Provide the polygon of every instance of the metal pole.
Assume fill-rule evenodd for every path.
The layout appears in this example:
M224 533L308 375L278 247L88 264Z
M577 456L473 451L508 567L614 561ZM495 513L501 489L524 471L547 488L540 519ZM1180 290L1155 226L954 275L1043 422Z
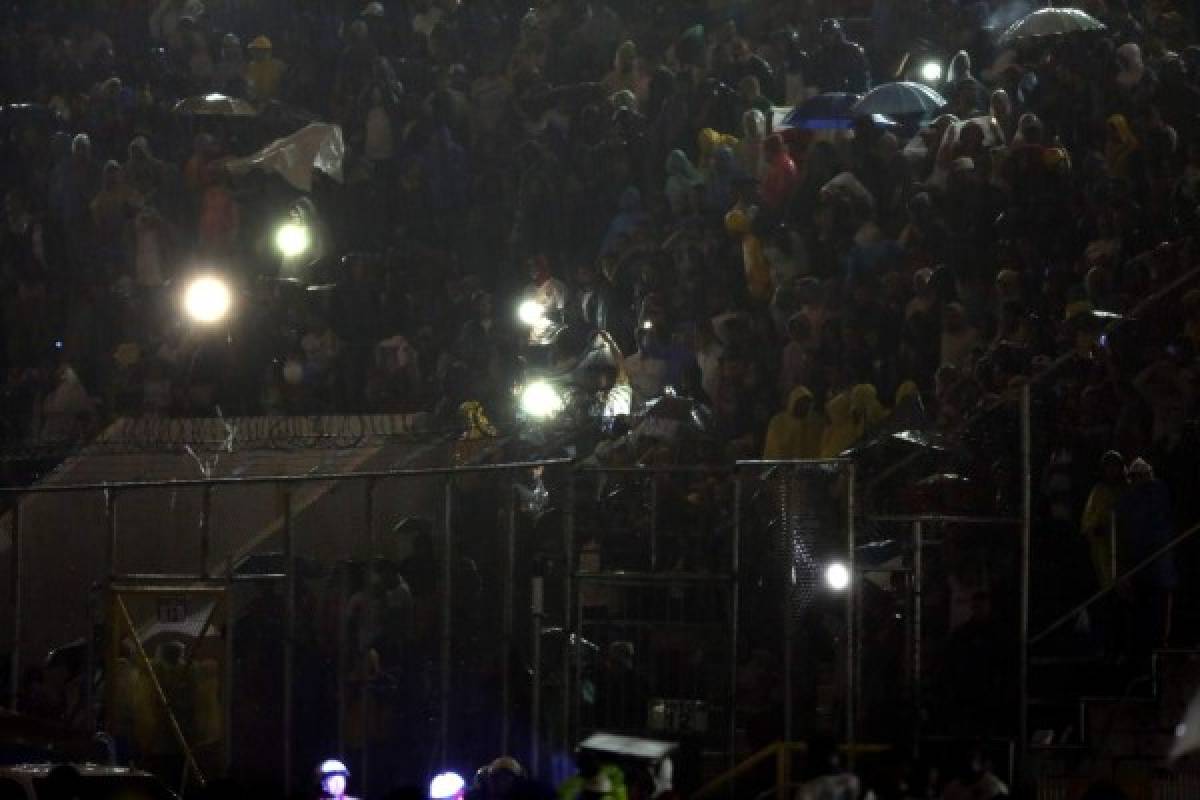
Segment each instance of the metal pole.
M106 577L109 584L116 573L116 566L115 562L117 545L117 492L112 489L104 489L106 527L107 531L105 561Z
M649 518L650 530L650 571L656 571L658 562L658 532L657 528L658 516L658 474L653 472L650 476Z
M575 534L575 511L576 499L575 472L567 471L567 496L564 517L563 607L562 611L563 627L562 673L561 746L559 752L565 754L571 752L570 731L572 697L579 695L578 686L573 685L570 674L571 640L572 634L579 632L571 630L572 624L573 586Z
M532 653L530 724L530 762L531 772L536 778L540 773L540 735L542 664L541 659L541 638L544 613L544 578L540 575L535 575L532 579L531 591L532 631L531 653Z
M919 751L922 722L923 685L922 680L922 634L923 580L923 523L915 520L912 531L913 535L912 613L912 686L913 708L913 744L914 756Z
M780 473L780 490L783 495L781 527L787 540L788 550L788 558L782 560L780 567L784 570L783 637L783 706L784 720L783 741L785 745L792 741L793 697L792 693L793 621L792 616L795 586L795 564L791 557L792 534L790 530L793 498L790 490L791 482L797 473L794 468L787 473Z
M210 539L211 519L211 485L206 484L202 490L200 520L199 524L200 530L201 566L200 575L206 579L210 576L209 566L210 550L211 543Z
M369 478L365 480L364 494L364 520L369 560L377 555L377 544L374 522L374 493L376 482L374 478Z
M1019 780L1024 781L1025 756L1028 739L1028 704L1029 688L1028 661L1030 602L1030 570L1032 510L1031 443L1031 388L1027 383L1022 389L1020 403L1020 438L1022 485L1022 517L1020 547L1019 676L1019 746L1017 750L1017 758L1022 766L1016 772Z
M292 755L294 674L295 634L296 569L292 523L291 492L285 489L282 497L283 509L284 568L286 572L285 589L284 661L283 702L283 774L285 795L291 796L293 772Z
M1108 532L1110 545L1109 564L1110 571L1108 585L1114 584L1117 574L1117 566L1118 562L1117 551L1117 535L1118 533L1116 512L1110 512L1109 519Z
M94 694L96 670L96 660L95 647L98 623L97 603L97 595L106 594L104 586L99 583L94 583L88 593L87 610L87 616L88 622L85 649L85 660L83 676L83 686L84 716L89 734L97 731L96 706Z
M730 615L731 619L730 652L730 681L728 705L728 744L729 750L727 762L728 769L732 770L736 764L737 721L736 717L740 599L740 535L742 488L740 471L734 474L734 518L730 556Z
M234 641L236 618L233 605L234 601L234 565L232 555L227 560L225 582L225 610L224 673L223 710L222 719L224 746L224 775L229 776L233 762L233 734L234 728L232 718L235 666L235 656Z
M15 714L19 709L19 703L21 659L21 650L23 634L22 626L23 580L22 539L20 532L20 496L12 505L11 519L10 562L10 594L13 611L12 636L13 640L10 667L10 708Z
M444 482L444 537L442 557L442 592L440 657L439 714L439 767L445 768L448 756L448 747L451 681L451 650L452 620L451 601L453 588L452 583L453 536L452 524L453 485L448 477Z
M852 463L847 466L846 542L847 548L847 569L850 579L846 598L847 634L847 665L846 718L847 764L852 771L855 763L855 733L856 721L855 694L857 690L855 678L856 662L855 643L857 635L856 614L856 597L858 589L859 577L856 572L855 545L855 468Z
M336 689L337 714L336 718L337 730L337 752L345 755L347 684L346 651L348 643L347 630L348 585L349 575L348 562L341 564L337 584L339 616L337 620Z
M514 608L515 596L514 575L516 552L516 494L514 486L509 481L506 485L507 513L506 543L503 580L503 635L501 645L501 685L502 695L500 752L506 754L510 752L509 744L512 706L511 674L512 670L512 641L514 630Z

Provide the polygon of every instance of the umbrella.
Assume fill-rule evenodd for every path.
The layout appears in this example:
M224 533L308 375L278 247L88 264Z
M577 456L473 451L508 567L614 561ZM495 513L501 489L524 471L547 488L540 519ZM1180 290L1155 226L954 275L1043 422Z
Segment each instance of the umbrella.
M781 129L822 130L847 130L853 127L855 115L853 111L854 105L861 99L861 95L835 92L816 95L793 108L776 127ZM892 127L895 123L883 115L873 114L871 119L875 125L882 128Z
M215 93L193 96L179 101L174 108L175 113L184 114L217 116L255 116L257 113L254 107L246 100Z
M1105 30L1105 25L1088 14L1078 9L1049 7L1036 10L1012 24L1001 36L999 42L1004 45L1040 37L1056 36L1077 32Z
M930 114L947 105L947 101L936 91L921 83L903 81L883 84L868 92L853 108L853 112L859 116L871 114L898 116L919 114L924 115Z
M806 100L791 110L785 117L781 127L809 129L817 129L850 127L853 118L852 107L861 99L860 95L850 93L832 92L817 95Z

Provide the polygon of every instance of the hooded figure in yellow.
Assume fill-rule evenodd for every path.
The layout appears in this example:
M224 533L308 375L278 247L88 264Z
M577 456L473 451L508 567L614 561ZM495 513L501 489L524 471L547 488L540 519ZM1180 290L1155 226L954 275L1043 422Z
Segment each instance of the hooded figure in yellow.
M750 215L746 211L736 208L727 213L725 217L725 228L734 237L740 237L742 242L743 264L748 292L754 300L765 303L770 300L773 288L770 266L764 254L761 240L752 232Z
M853 423L851 415L851 398L849 393L841 392L826 402L826 409L828 424L822 435L820 454L821 458L833 458L838 456L858 439L858 430Z
M720 147L725 146L732 148L736 148L739 142L737 137L719 132L711 128L702 128L697 137L698 150L698 161L697 165L700 170L706 172L711 168L716 152Z
M797 386L791 392L785 410L773 416L767 430L763 454L763 459L793 459L816 458L820 455L825 422L823 415L816 411L812 393L805 386Z
M1106 138L1104 154L1105 164L1110 177L1125 179L1130 176L1131 162L1133 155L1140 149L1140 144L1133 132L1126 117L1120 114L1116 114L1109 117L1106 124Z
M879 402L876 388L872 384L856 384L850 391L850 408L851 420L856 432L856 441L877 427L888 415L888 410Z

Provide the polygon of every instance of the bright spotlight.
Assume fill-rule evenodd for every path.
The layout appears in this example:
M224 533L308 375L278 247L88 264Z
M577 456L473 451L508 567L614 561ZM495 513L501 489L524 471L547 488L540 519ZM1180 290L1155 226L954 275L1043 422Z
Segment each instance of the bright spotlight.
M308 226L298 222L290 221L280 226L277 230L275 236L275 246L285 258L293 258L304 254L309 248L311 244L311 236Z
M431 781L429 787L429 797L434 800L460 800L465 797L466 785L464 779L459 775L453 772L444 772L435 776Z
M545 310L543 305L534 300L530 299L522 302L518 308L518 317L522 323L530 327L539 327L545 320Z
M563 410L563 401L556 389L550 384L544 381L534 381L523 388L520 395L520 407L522 411L532 417L539 418L548 418Z
M943 73L942 67L938 62L927 62L921 67L920 72L922 80L928 83L935 83L941 80Z
M835 591L841 591L846 589L850 582L850 574L848 568L843 564L839 562L834 562L827 566L824 573L824 579L827 587Z
M203 276L195 279L186 287L183 300L186 313L196 322L206 324L218 323L227 315L232 302L232 295L228 286L222 279L211 276Z

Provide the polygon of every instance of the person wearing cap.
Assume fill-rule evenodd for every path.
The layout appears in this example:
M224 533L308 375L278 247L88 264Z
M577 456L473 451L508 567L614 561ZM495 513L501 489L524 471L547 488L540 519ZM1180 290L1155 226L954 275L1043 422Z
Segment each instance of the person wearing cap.
M356 800L346 794L350 773L344 763L333 758L322 762L315 770L315 776L319 791L319 797L323 800Z
M480 769L476 776L475 783L466 795L467 800L540 800L554 797L553 791L527 777L522 766L513 756L501 756Z
M248 94L251 98L259 102L264 102L276 99L279 93L282 82L287 70L287 65L282 61L274 57L272 42L266 35L260 35L250 42L248 46L251 61L246 70Z

